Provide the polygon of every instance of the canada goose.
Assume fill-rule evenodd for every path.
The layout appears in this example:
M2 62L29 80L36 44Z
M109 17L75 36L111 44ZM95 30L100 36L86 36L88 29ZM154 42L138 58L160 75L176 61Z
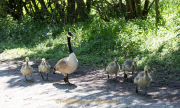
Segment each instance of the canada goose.
M119 72L120 68L119 64L118 63L117 64L118 60L119 59L115 58L115 62L113 62L109 63L109 64L106 69L106 70L108 73L108 80L109 78L109 72L113 74L115 74L116 78L117 81L117 73Z
M27 57L25 58L26 64L22 66L21 70L20 70L23 75L24 75L26 80L27 80L26 77L26 75L30 75L32 80L32 76L33 68L28 64L29 60L29 57Z
M78 64L78 61L71 47L71 45L70 40L72 36L73 36L75 35L71 32L69 32L68 31L67 36L69 51L69 57L67 57L60 59L54 67L53 69L54 73L52 74L58 73L62 73L64 76L64 82L70 84L68 78L68 74L70 74L74 72L77 68Z
M133 74L136 68L136 62L132 60L126 60L122 66L122 70L124 71L124 78L127 78L127 73L126 75L125 71L131 72L132 70L132 77L133 75Z
M145 95L147 95L147 88L152 80L152 79L149 73L148 72L149 66L145 66L144 68L144 72L137 73L139 74L134 78L134 82L136 87L136 93L138 93L137 84L140 86L145 86Z
M41 74L42 79L44 80L44 78L41 72L43 72L47 73L47 80L48 78L48 74L50 70L50 66L51 67L48 63L48 62L45 61L45 58L42 58L42 62L41 63L38 67L39 71Z

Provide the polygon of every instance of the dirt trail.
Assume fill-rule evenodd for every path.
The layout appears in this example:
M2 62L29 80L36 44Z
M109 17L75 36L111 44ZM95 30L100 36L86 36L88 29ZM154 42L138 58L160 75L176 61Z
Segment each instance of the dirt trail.
M139 94L135 94L135 87L133 83L127 82L123 82L123 72L119 72L118 78L119 82L107 79L107 75L103 69L97 70L90 67L79 67L74 73L69 75L69 81L75 85L70 85L64 84L63 78L63 74L52 74L52 68L49 76L49 80L43 81L38 71L38 66L40 62L35 61L31 62L32 66L34 69L33 76L33 80L26 81L22 74L21 75L20 69L23 63L22 61L14 60L5 60L1 54L0 65L0 108L11 108L17 107L21 108L25 107L30 108L30 107L35 108L40 108L44 107L51 108L58 108L65 107L69 108L73 107L86 108L97 107L97 108L101 107L106 108L115 107L113 108L119 107L124 108L131 107L135 107L139 108L144 107L168 107L166 108L173 107L180 107L180 87L178 82L166 83L159 82L153 81L148 88L147 93L148 91L148 96L143 95L144 91L144 87L140 88ZM50 62L51 66L54 66L55 62ZM110 78L114 78L114 75L110 75ZM26 79L30 79L29 75Z

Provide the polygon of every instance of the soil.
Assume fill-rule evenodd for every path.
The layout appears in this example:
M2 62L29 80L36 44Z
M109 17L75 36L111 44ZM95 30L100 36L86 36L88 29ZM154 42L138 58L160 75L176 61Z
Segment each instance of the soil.
M162 82L156 80L156 74L154 73L152 74L153 80L147 90L148 95L146 96L144 95L145 87L139 87L139 93L135 93L135 86L133 82L129 82L123 78L123 73L121 70L118 75L118 81L113 80L115 77L115 75L110 75L110 79L108 81L107 74L104 69L101 69L90 67L79 66L77 70L73 73L69 75L69 81L73 84L71 85L65 84L63 80L64 76L61 74L53 74L52 68L57 62L48 62L52 66L49 75L48 80L43 80L38 70L38 66L40 63L40 61L31 61L30 57L30 63L34 70L33 73L33 79L29 76L27 76L28 81L26 81L24 77L20 71L21 67L24 63L24 58L17 58L12 55L0 54L0 108L11 108L17 107L21 108L25 107L30 108L62 108L70 108L75 107L82 108L101 107L105 108L116 107L126 108L133 107L137 108L146 107L155 107L153 108L162 107L168 108L171 107L180 107L180 82L176 81ZM130 77L132 73L128 73L128 77ZM42 75L46 78L45 74Z

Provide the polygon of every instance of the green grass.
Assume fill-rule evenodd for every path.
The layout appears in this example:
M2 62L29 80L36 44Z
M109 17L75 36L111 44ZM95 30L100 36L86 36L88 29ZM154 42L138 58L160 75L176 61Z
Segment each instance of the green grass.
M68 31L72 31L75 35L72 39L72 46L75 53L79 61L80 65L83 65L95 67L103 67L114 60L114 57L119 57L119 63L121 66L126 59L134 59L138 65L138 69L143 69L144 66L148 64L150 67L154 68L158 71L165 71L165 70L169 73L180 74L180 38L175 36L179 33L178 29L180 26L180 6L177 5L178 0L171 3L167 0L160 2L160 8L161 18L160 22L157 27L154 18L155 13L153 9L146 20L134 20L126 22L123 18L121 19L113 19L109 22L105 22L97 17L96 17L90 22L81 22L70 25L70 24L65 26L61 25L53 25L50 27L42 21L33 21L30 17L25 17L20 21L14 21L11 16L4 18L0 18L0 32L1 30L0 39L0 52L11 54L18 55L22 57L28 56L32 59L39 60L42 58L45 58L53 61L57 61L61 58L68 56L68 51L67 40L66 35ZM172 79L173 75L168 78Z

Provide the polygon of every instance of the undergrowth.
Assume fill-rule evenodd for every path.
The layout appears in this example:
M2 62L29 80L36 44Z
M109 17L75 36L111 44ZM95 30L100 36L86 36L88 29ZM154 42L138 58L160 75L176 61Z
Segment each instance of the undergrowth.
M132 20L127 22L123 19L113 19L109 22L105 22L98 17L96 17L90 22L81 22L70 25L70 24L65 26L61 25L53 25L49 28L49 24L46 24L35 21L28 17L23 17L21 21L14 21L11 16L7 16L7 18L0 18L0 52L9 54L18 55L22 57L28 56L33 59L38 60L45 58L56 62L61 58L68 56L69 52L67 44L67 40L66 35L68 31L72 31L75 35L71 40L73 49L79 61L79 66L83 65L95 67L105 67L108 63L113 61L115 57L119 57L119 63L121 66L126 59L133 59L137 61L138 69L143 69L144 66L148 64L150 67L154 68L158 71L164 71L159 74L172 74L170 73L179 74L180 72L180 39L177 35L180 31L178 30L180 23L180 6L176 5L178 1L171 2L165 1L160 3L160 8L161 18L160 22L157 27L154 16L155 12L152 10L150 14L146 20Z

